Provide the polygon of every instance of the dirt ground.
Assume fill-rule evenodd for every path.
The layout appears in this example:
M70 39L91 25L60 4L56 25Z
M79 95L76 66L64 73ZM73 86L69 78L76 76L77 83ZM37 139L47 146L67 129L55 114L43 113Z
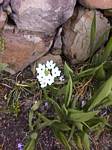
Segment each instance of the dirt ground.
M5 99L5 96L8 91L8 88L4 86L0 86L0 150L18 150L18 144L21 143L24 145L27 139L29 134L28 125L28 113L31 106L32 105L33 97L31 97L28 99L23 99L21 102L21 110L17 118L16 116L15 116L8 111L7 107L7 103ZM52 131L48 128L47 128L41 132L36 149L39 150L64 150L63 146L57 141L53 135ZM91 136L92 146L91 150L112 150L112 134L110 130L105 130L99 137L99 139L96 139L95 136ZM112 117L111 115L110 122L112 126Z

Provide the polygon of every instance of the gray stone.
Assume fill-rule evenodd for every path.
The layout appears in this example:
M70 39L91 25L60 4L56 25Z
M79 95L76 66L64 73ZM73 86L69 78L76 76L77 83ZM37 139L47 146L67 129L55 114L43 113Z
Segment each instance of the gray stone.
M0 4L3 3L3 0L0 0Z
M3 30L7 17L7 14L1 10L0 11L0 31Z
M76 16L76 15L71 18L64 26L63 31L63 37L62 35L63 42L62 40L63 46L63 52L65 55L73 64L76 63L84 62L90 55L91 50L90 49L90 36L91 26L94 15L94 11L92 9L91 11L86 9L85 10L83 9L84 10L79 10L79 13L77 17ZM107 19L106 19L101 12L97 11L96 14L96 39L95 43L97 43L99 38L100 37L102 36L104 32L105 32L110 28L110 24L109 24ZM104 39L100 46L103 45L108 38L108 34Z
M44 32L48 34L54 32L57 27L58 27L67 21L67 19L71 17L73 13L74 7L76 3L76 0L18 0L11 0L11 6L14 13L13 14L13 18L18 28L18 29L27 30L33 31Z
M19 71L21 71L26 67L33 62L37 60L43 56L48 53L50 47L53 40L53 37L47 36L47 38L44 34L40 33L37 34L28 32L21 32L13 28L9 26L6 26L2 34L1 33L1 37L3 40L4 41L2 45L3 45L2 51L0 48L0 63L4 63L8 64L8 68L9 67L7 71L8 71L12 74L14 74L18 72ZM15 30L15 32L13 31Z
M79 0L80 3L86 7L90 8L94 8L107 9L111 9L112 7L112 0Z

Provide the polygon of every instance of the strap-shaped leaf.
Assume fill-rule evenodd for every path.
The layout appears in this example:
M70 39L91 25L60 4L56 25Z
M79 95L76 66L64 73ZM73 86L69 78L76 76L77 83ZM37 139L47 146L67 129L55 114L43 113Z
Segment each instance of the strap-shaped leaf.
M0 72L4 71L7 67L8 65L4 63L0 63Z
M82 143L85 149L86 150L90 150L90 144L89 135L87 133L83 132L82 133Z
M70 77L68 76L73 74L73 70L69 67L67 63L65 61L64 68L64 73L65 77L69 78Z
M72 79L70 75L69 74L69 79L66 87L65 94L65 106L68 107L70 103L72 95L72 92L73 88L71 87L73 87L72 83Z
M90 103L88 109L89 111L93 109L98 105L101 103L102 103L103 100L107 97L108 97L111 92L112 86L112 75L99 89L97 92L90 101Z
M66 150L71 150L71 146L70 146L66 137L63 132L57 131L59 130L54 130L54 133L57 139L64 145Z
M93 118L94 118L94 116L98 113L96 112L89 112L75 111L77 110L72 111L70 110L69 112L68 119L74 122L84 122L89 120Z

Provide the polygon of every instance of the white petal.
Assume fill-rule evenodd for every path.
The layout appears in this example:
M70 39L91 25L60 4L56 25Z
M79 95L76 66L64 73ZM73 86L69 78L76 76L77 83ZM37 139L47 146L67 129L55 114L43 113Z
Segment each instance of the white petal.
M38 78L39 82L45 81L45 79L46 81L45 76L46 78L45 73L40 73L42 74L37 75L37 80Z
M43 88L47 86L47 82L46 81L42 82L44 81L40 82L41 86L41 88Z
M39 63L38 68L36 68L37 73L39 74L44 72L45 70L45 65L43 64L44 65L40 64Z
M46 77L46 81L48 85L52 85L50 84L54 83L54 77L50 75L49 75L47 76Z
M44 76L43 80L40 81L41 87L42 88L46 87L48 83L47 82L46 76Z
M56 77L60 76L61 72L58 67L54 67L56 68L52 69L52 76L55 77Z
M64 79L65 81L64 76L60 76L59 79L60 81L64 81Z
M49 69L53 69L55 66L55 62L54 64L53 60L48 61L46 63L46 67Z

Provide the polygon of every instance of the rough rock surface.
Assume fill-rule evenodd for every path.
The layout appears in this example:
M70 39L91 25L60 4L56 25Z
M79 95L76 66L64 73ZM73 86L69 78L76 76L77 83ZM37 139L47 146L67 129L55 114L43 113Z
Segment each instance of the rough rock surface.
M91 8L97 8L104 9L108 9L112 8L112 0L79 0L80 3L85 6Z
M44 32L48 34L54 32L56 28L63 24L69 18L72 16L75 4L76 4L76 0L19 0L21 1L15 0L11 0L11 7L14 13L12 14L13 16L13 18L19 30L20 29L34 31Z
M3 28L7 17L7 14L1 10L0 11L0 30Z
M3 3L3 0L0 0L0 4Z
M62 60L62 59L60 55L54 55L49 53L48 55L44 56L37 60L37 63L46 63L47 60L53 60L53 62L55 62L58 66L62 67L62 63L63 65Z
M79 10L79 14L77 18L74 17L74 16L64 25L63 32L63 38L62 36L63 42L63 52L68 59L69 59L71 63L79 63L85 61L89 56L91 51L90 50L90 36L91 26L94 15L94 11L90 11L86 9L84 10ZM98 40L100 36L101 37L105 31L110 28L110 24L109 24L107 19L98 11L96 13L96 39L95 44ZM107 38L106 36L102 44L107 40ZM80 14L81 12L81 16Z
M4 63L8 64L11 71L9 71L13 74L24 69L27 66L33 62L41 57L48 52L50 46L53 39L51 38L53 37L46 37L42 34L30 34L22 32L15 32L15 33L11 30L5 30L2 34L2 38L4 41L4 50L3 47L1 52L0 50L0 63Z

